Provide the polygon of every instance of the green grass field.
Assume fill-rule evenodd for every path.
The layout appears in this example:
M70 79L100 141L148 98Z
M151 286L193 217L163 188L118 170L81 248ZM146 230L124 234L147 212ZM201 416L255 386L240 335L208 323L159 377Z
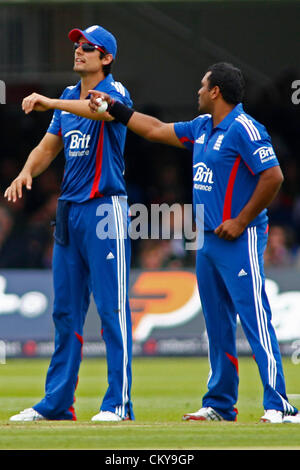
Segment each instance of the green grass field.
M36 359L10 360L4 365L0 365L0 450L76 449L223 449L300 449L300 426L291 424L270 425L258 422L262 412L262 388L255 362L249 358L240 358L240 388L238 405L239 414L237 423L223 422L184 422L180 419L185 412L194 411L201 406L201 396L205 393L208 365L206 358L135 358L133 364L134 383L132 392L136 421L130 422L101 424L91 422L90 418L97 412L106 387L106 364L104 359L84 359L80 372L80 378L76 396L76 409L78 421L74 422L55 422L9 423L9 417L21 410L34 404L43 396L45 376L49 361ZM300 408L300 366L293 364L287 357L284 361L288 395L292 397L291 402Z

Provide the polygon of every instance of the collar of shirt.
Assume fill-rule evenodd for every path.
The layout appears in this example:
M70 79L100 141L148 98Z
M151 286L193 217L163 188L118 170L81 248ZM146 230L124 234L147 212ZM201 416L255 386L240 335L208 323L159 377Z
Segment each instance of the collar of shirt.
M210 134L220 130L225 131L226 131L231 124L237 116L243 112L244 112L242 103L238 103L232 110L218 125L213 128L213 122L212 117L208 120L206 125L204 127L209 133Z
M237 116L243 112L244 112L242 103L238 103L227 116L213 129L227 130L228 128Z
M106 84L113 81L113 77L112 74L109 74L95 86L94 89L98 90L102 90L105 89ZM81 88L81 80L79 80L75 86L72 91L74 93L72 93L74 97L73 99L79 99ZM89 94L86 98L87 99L89 98Z

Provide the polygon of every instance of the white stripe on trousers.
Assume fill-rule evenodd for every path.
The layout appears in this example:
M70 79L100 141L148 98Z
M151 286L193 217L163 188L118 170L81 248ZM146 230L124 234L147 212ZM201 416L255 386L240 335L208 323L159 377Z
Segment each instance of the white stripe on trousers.
M116 229L117 260L118 278L118 299L119 321L123 345L123 373L122 396L122 404L120 407L116 407L116 413L123 418L125 418L125 407L128 400L128 389L127 366L128 362L127 343L126 305L126 262L124 236L124 226L123 222L122 209L120 205L118 196L112 196L112 200L114 212Z
M276 362L272 350L270 337L267 326L267 319L265 309L263 308L261 295L262 289L262 281L260 273L257 251L257 238L256 227L250 227L248 230L248 242L249 256L251 268L255 306L260 341L267 355L268 361L268 382L271 387L275 389L276 383Z
M284 413L293 412L293 407L275 390L276 386L277 366L275 358L273 354L270 336L267 324L267 315L262 303L262 280L259 267L259 263L257 249L257 234L256 227L250 227L248 230L248 250L251 269L256 315L259 333L259 338L268 358L268 383L276 392L282 401Z

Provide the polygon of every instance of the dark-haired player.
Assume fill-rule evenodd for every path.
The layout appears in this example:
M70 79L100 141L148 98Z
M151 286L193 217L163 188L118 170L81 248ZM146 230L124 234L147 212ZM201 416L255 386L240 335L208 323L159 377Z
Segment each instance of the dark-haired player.
M238 314L258 367L264 390L263 405L265 411L261 422L282 423L284 417L297 414L297 409L290 404L287 397L279 347L271 320L271 312L265 289L263 257L268 235L267 207L276 195L283 181L283 176L270 139L265 127L246 113L241 103L244 92L244 80L240 70L228 63L218 63L209 67L202 80L198 94L200 115L189 122L165 123L153 117L136 112L103 93L92 92L90 106L92 111L97 111L99 97L108 102L108 112L132 131L152 141L187 148L193 152L193 195L194 205L204 205L204 245L197 252L196 270L201 301L208 335L210 370L207 392L203 398L202 406L198 411L184 415L183 420L236 420L239 378L235 334Z
M130 241L126 234L128 219L127 198L124 177L124 161L123 154L127 128L107 114L93 116L88 106L88 90L92 88L107 92L129 107L132 103L128 91L121 83L115 81L110 70L117 53L117 41L110 32L95 24L85 30L73 29L68 36L74 43L74 69L81 78L77 84L66 88L59 100L53 99L34 93L23 100L23 109L25 113L55 109L52 121L45 136L29 156L22 171L6 190L5 195L10 202L22 196L22 187L31 188L32 180L45 170L63 147L66 159L64 176L57 210L54 251L53 255L54 297L53 319L55 326L55 349L47 374L44 398L32 407L12 417L11 421L58 420L75 420L74 397L83 347L83 327L92 292L102 323L103 338L106 345L108 387L98 413L93 417L92 421L120 421L134 418L131 400L131 366L132 334L128 295L130 256ZM110 226L111 233L106 237L98 233L98 225L105 210L109 210L112 222Z

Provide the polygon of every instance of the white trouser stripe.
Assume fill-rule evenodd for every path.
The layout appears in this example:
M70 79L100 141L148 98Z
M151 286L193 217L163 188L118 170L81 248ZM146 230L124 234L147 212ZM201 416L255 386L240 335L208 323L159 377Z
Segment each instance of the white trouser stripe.
M123 298L123 265L122 261L123 255L122 257L121 236L121 227L119 214L117 196L112 196L115 214L116 228L117 259L118 279L118 309L119 321L122 339L123 345L123 373L122 396L122 408L120 406L117 413L122 417L122 410L124 403L124 382L125 378L124 371L124 335L123 312L122 300Z
M112 201L113 205L115 222L116 232L116 238L117 258L117 269L118 289L118 303L119 319L119 323L120 323L121 299L121 293L120 272L120 256L119 237L120 239L118 221L116 210L116 205L115 196L112 196ZM116 414L120 415L120 411L119 407L116 407ZM121 325L120 325L121 331L122 333L122 330Z
M116 196L113 196L112 198L115 216L116 228L116 234L117 256L117 261L118 283L118 309L119 321L122 339L123 345L123 374L122 397L122 408L118 407L117 413L122 417L122 409L124 406L124 383L125 379L124 370L124 335L123 312L123 307L122 303L123 295L122 296L123 290L123 271L121 239L121 227L119 214L118 207L118 201Z
M248 240L249 256L251 267L256 313L257 320L259 331L260 342L265 350L268 358L268 369L269 383L281 399L284 414L294 413L294 407L286 400L276 390L277 364L273 354L270 336L267 326L267 316L262 304L262 298L261 294L262 290L262 281L259 268L257 249L257 234L256 227L248 228Z
M254 274L255 273L254 268L252 256L252 238L251 229L252 228L248 229L248 248L249 258L251 269L252 278L253 290L255 306L257 322L259 334L260 344L264 344L263 340L262 333L261 325L259 319L259 314L258 303L256 293L256 278Z
M273 354L271 342L267 324L267 315L265 310L262 304L262 298L261 294L262 290L262 281L260 273L258 257L257 250L257 238L256 227L253 227L254 239L255 239L254 250L254 258L257 275L259 283L258 286L258 293L259 305L262 317L262 321L264 329L266 340L267 349L268 349L270 357L270 383L274 389L276 386L276 379L277 371L276 362Z
M286 414L293 414L294 412L295 411L293 406L288 402L277 392L277 393L281 399L283 404L284 412Z
M119 321L123 345L123 373L122 396L122 406L119 408L118 413L122 418L125 418L125 407L128 400L128 390L127 367L128 362L127 349L127 340L126 317L126 262L125 255L124 232L124 227L123 223L122 210L117 196L112 196L116 227L117 262L118 282L118 299Z
M248 229L248 239L249 257L250 261L253 285L253 289L257 321L260 341L266 353L268 360L268 382L274 389L276 385L276 362L272 350L270 336L267 327L267 322L266 313L263 307L261 294L262 288L262 281L259 269L257 250L257 238L256 227L252 227Z
M121 315L123 331L124 356L123 363L124 370L123 393L123 402L122 417L125 417L125 406L128 401L128 389L127 366L128 362L127 347L127 339L126 316L126 266L125 245L124 236L125 238L124 230L123 215L121 206L119 202L119 198L117 198L117 209L119 213L120 221L120 237L121 257L121 261L122 271L121 275L122 283L122 292L121 303L122 311Z

